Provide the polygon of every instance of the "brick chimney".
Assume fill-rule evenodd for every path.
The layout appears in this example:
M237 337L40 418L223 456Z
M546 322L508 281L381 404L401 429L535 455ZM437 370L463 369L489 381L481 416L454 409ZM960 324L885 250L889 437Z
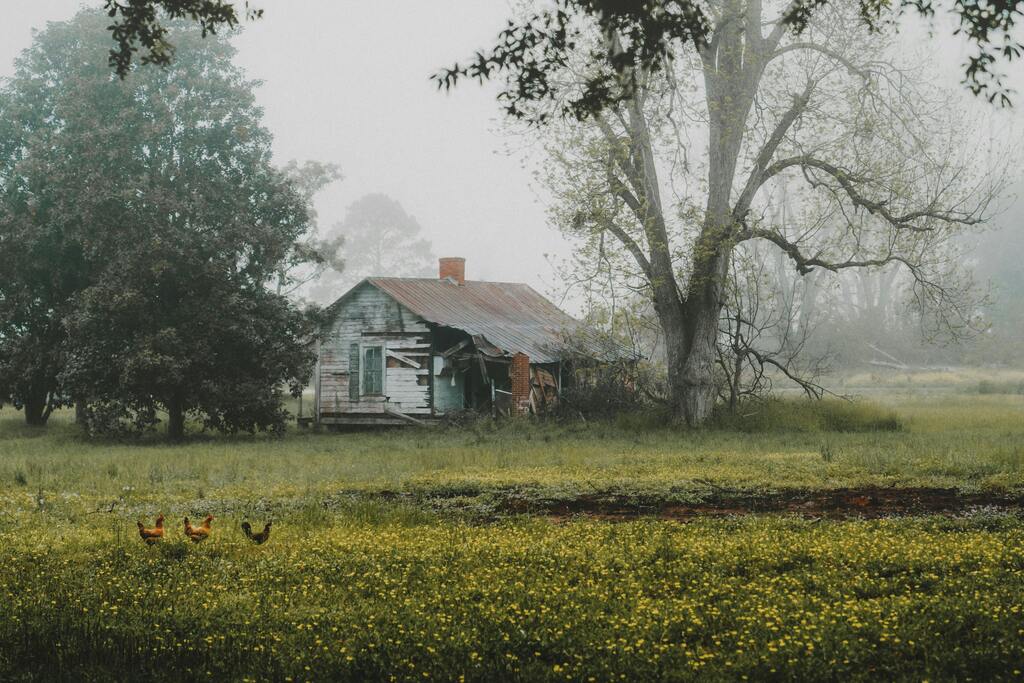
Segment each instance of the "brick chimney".
M510 372L513 415L524 415L528 413L530 405L530 370L529 357L521 352L517 352L512 358Z
M465 259L461 257L444 257L439 259L439 279L451 278L459 285L464 285L465 281Z

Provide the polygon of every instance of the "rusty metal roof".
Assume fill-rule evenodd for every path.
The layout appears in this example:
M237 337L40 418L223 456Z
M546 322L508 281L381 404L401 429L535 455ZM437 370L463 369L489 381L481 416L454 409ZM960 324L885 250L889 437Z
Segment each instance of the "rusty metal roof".
M364 281L383 291L407 308L430 323L462 330L473 336L477 335L507 354L524 353L535 363L556 362L569 353L576 352L599 357L606 354L595 339L579 331L580 323L527 285L518 283L467 281L461 286L448 279L371 277ZM566 342L572 334L572 349Z

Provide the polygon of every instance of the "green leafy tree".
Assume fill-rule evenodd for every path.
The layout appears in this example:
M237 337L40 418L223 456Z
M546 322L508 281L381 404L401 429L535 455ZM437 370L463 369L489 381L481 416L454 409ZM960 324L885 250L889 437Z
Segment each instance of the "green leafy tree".
M62 368L66 334L62 319L71 312L72 296L91 282L103 257L98 231L123 219L121 205L133 186L118 187L129 178L130 169L117 151L128 133L110 114L127 106L130 93L116 85L103 58L102 48L88 59L79 44L92 30L94 46L104 39L104 17L95 15L74 23L52 24L16 62L16 75L0 90L0 273L0 394L24 410L28 424L44 425L52 411L70 400L57 379Z
M225 39L202 39L192 27L172 27L171 37L184 49L169 69L137 68L123 80L112 76L106 63L106 16L86 11L72 21L49 26L19 60L17 73L3 93L4 121L3 216L0 231L6 268L0 298L8 308L0 334L7 381L38 375L45 386L32 389L31 396L52 395L49 406L72 396L89 398L88 423L92 430L153 426L159 411L167 411L169 435L179 437L190 413L207 426L226 431L281 428L284 418L280 386L289 385L295 392L314 360L308 346L316 322L271 289L285 278L311 222L306 193L271 163L271 139L253 95L254 86L232 62L234 50ZM41 358L36 367L13 367L19 358Z

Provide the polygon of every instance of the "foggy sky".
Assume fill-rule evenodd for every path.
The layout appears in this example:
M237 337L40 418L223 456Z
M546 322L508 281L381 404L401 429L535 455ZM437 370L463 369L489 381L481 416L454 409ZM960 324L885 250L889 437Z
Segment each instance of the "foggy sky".
M317 202L322 230L342 218L348 204L370 191L387 193L418 219L438 256L466 256L468 278L527 282L542 292L551 293L556 278L543 254L566 255L568 246L547 223L539 189L531 187L530 161L505 155L510 140L500 130L501 112L494 99L495 87L466 82L451 94L439 93L428 77L433 72L490 44L512 11L508 3L496 0L381 0L367 3L344 0L256 0L250 4L265 9L264 19L246 25L243 34L235 39L239 61L250 77L265 81L256 96L266 112L265 123L273 134L276 159L281 165L291 159L333 162L341 166L346 179L324 191ZM13 58L31 43L31 30L49 21L69 19L81 6L100 7L100 0L36 0L7 4L0 32L0 78L13 74ZM940 20L937 56L953 84L959 81L964 51ZM1023 120L1022 73L1013 73L1018 87L1017 110L1001 118ZM918 20L903 40L913 42L926 31Z
M265 82L256 97L265 110L265 124L273 134L276 160L282 164L291 159L335 162L341 167L346 179L326 189L318 199L319 222L322 229L342 219L348 205L368 192L386 192L417 218L437 255L466 256L468 278L527 282L542 291L548 291L553 275L542 254L567 250L559 234L546 226L545 212L521 162L501 152L508 145L499 128L501 117L494 98L496 88L467 83L452 94L439 93L428 77L439 68L467 56L493 39L511 12L507 3L447 0L368 3L331 0L259 0L251 4L265 9L265 18L248 24L234 42L239 51L237 59L251 77ZM35 0L5 6L5 21L0 28L0 78L13 74L13 58L31 43L31 28L43 28L47 21L69 19L81 6L100 7L100 0Z

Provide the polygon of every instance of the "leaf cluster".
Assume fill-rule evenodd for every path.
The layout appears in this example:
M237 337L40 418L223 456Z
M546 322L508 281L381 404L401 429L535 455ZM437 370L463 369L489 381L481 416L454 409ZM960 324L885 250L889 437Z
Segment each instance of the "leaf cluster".
M467 78L482 81L504 77L505 85L498 97L511 117L539 125L550 119L552 106L560 115L582 120L631 98L636 92L638 74L654 73L669 65L679 48L690 44L699 51L714 41L715 17L723 11L719 3L704 4L689 0L556 0L554 6L508 22L491 47L432 75L437 87L448 90ZM954 0L948 9L960 20L956 34L963 35L976 50L964 65L964 83L973 93L1009 106L1011 93L998 70L1001 62L1009 63L1020 57L1024 48L1013 35L1024 6L1024 0ZM909 10L929 19L936 11L934 0L858 0L860 20L874 32L893 24L893 14ZM783 24L798 35L806 30L812 17L830 0L791 0L782 14ZM585 80L569 95L559 87L558 76L581 48L587 52ZM585 48L587 36L595 32L604 37L599 48Z
M140 59L141 63L167 66L175 55L175 46L170 40L166 19L187 18L200 24L203 37L216 33L220 27L234 28L239 22L239 15L234 3L223 0L105 0L106 15L115 21L108 27L115 43L109 54L109 63L122 78L130 72L132 60L140 45L146 50ZM250 9L247 1L245 16L255 19L262 16L262 9Z

